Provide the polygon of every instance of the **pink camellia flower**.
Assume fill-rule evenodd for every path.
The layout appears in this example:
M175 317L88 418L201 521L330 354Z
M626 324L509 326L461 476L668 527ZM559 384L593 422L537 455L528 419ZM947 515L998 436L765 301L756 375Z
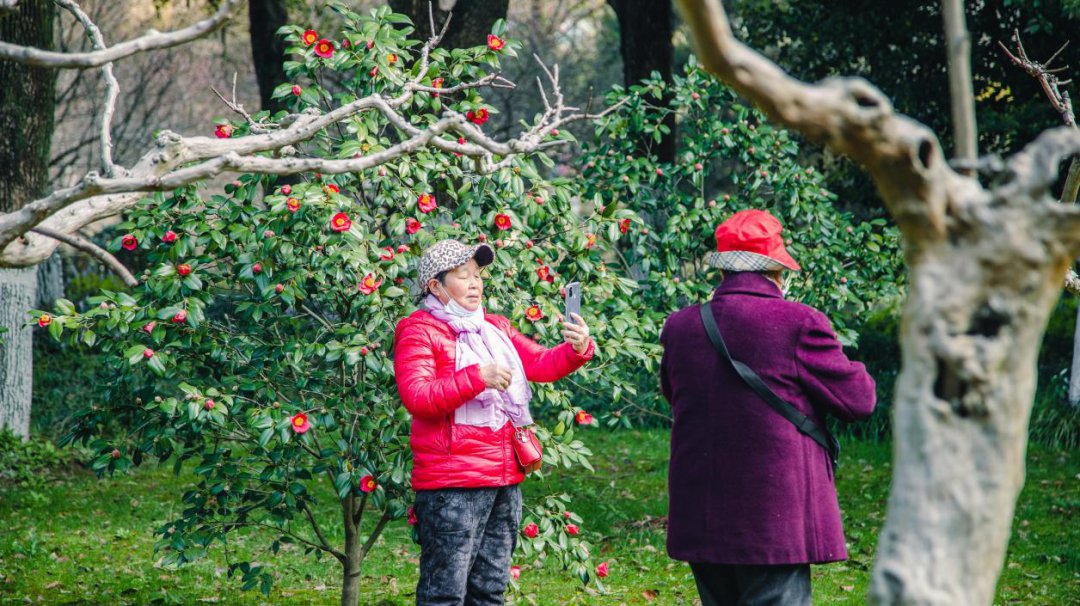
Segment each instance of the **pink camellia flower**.
M501 50L505 45L505 41L499 37L493 34L489 34L487 37L487 45L489 49L496 52Z
M519 579L521 574L521 570L520 566L511 566L510 570L510 574L511 578L515 580Z
M408 218L406 221L406 230L408 234L414 234L420 230L423 226L419 221L414 218Z
M221 124L216 127L214 135L218 138L231 138L233 131L233 126L229 124Z
M365 475L360 479L360 483L359 487L362 492L368 493L372 492L379 486L372 475Z
M268 230L264 230L263 234L264 238L272 238L275 236L275 232L272 230L266 229Z
M118 449L114 449L112 453L112 458L115 459L119 459L121 455L121 453Z
M366 295L371 295L379 288L383 281L382 278L376 279L374 275L370 273L363 278L358 286L359 291Z
M332 57L335 49L333 43L326 39L320 39L315 45L315 54L320 57L327 58Z
M577 423L581 425L589 425L593 423L593 416L585 411L581 410L576 414L575 418Z
M283 195L287 196L291 195L292 191L291 185L286 184L281 187L280 192Z
M152 358L155 354L154 350L150 348L146 348L143 353L144 357L144 358L148 359Z
M52 322L52 317L48 314L42 314L39 318L38 323L40 327L46 327Z
M511 219L507 214L500 213L495 216L495 226L500 230L507 230L512 227L512 223Z
M204 407L208 410L213 410L213 409L216 405L216 403L211 399L207 399L205 402Z
M343 212L339 212L332 217L331 222L331 227L334 231L339 232L348 231L351 227L352 224L350 219L347 214Z
M703 170L703 164L701 163L695 163L694 168L697 171L699 171Z
M182 323L186 322L187 316L186 310L178 310L172 319L172 323Z
M604 578L608 577L609 573L609 565L606 561L601 563L596 566L596 573L599 578Z
M408 246L403 244L399 245L396 252L400 254L406 253L408 250Z
M594 233L587 233L586 236L586 240L585 249L588 250L592 249L595 246L597 238Z
M285 288L283 284L279 283L275 285L275 292L278 294L282 293L284 289Z
M295 96L300 96L302 93L302 88L298 85L293 85L291 89L291 93Z
M127 234L122 237L121 244L123 248L130 251L135 249L138 245L138 240L133 234Z
M310 46L315 43L318 38L318 33L314 30L310 29L306 30L302 36L302 40L305 46Z
M416 514L414 506L409 506L407 513L407 522L409 526L415 526L418 522L418 518Z
M568 524L566 527L566 531L569 535L573 536L577 536L580 531L578 526L574 524Z
M437 204L433 195L429 193L424 193L419 196L417 200L419 210L424 213L429 213L437 208Z
M177 239L177 235L173 230L168 230L162 237L162 241L167 244L174 243Z
M286 200L286 206L289 211L294 213L298 211L301 205L300 201L296 198L291 197Z
M535 322L543 318L543 314L541 309L538 305L533 305L528 308L525 313L527 319L533 322Z
M369 72L369 77L373 78L377 76L379 72L379 68L376 64Z
M303 413L298 413L291 418L291 427L295 433L302 434L308 431L311 427L307 415Z
M530 523L523 528L523 534L528 538L534 538L538 536L539 530L538 525L534 523Z
M626 218L619 221L619 226L620 232L624 234L628 232L631 222L630 218Z
M389 261L393 260L395 255L393 247L389 246L384 248L385 252L380 254L380 260Z
M260 263L255 263L252 267L252 271L254 274L258 274L262 272L262 267Z
M152 321L148 323L141 329L148 334L152 332L156 326L156 321Z
M489 111L485 108L481 108L475 111L470 110L466 114L466 119L478 125L483 125L489 118Z
M183 263L176 266L176 273L182 277L187 277L192 271L191 265Z

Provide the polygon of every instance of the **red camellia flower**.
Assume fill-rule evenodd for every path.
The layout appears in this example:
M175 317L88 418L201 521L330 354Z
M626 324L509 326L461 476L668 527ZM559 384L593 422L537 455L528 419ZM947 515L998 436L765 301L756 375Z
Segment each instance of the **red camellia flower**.
M291 89L292 94L295 96L300 96L302 93L302 88L298 85L293 85Z
M418 518L416 514L414 506L409 506L407 513L407 522L409 526L415 526L418 522Z
M609 565L606 561L601 563L596 566L596 573L599 578L606 578L609 574Z
M543 318L543 313L539 306L533 305L528 308L525 313L527 319L534 322L539 320Z
M379 66L374 66L369 72L369 76L373 78L378 75L379 70Z
M423 226L419 221L414 218L408 218L406 221L406 230L408 234L414 234L420 230Z
M489 111L485 108L481 108L475 111L469 111L467 112L466 116L469 121L482 126L489 118Z
M360 488L362 492L368 493L372 492L379 486L372 475L364 475L360 480Z
M311 427L307 415L303 413L298 413L292 417L290 424L294 432L302 434L308 431Z
M298 211L301 205L300 200L291 197L286 200L286 206L289 211L294 213Z
M229 124L221 124L216 127L215 132L215 136L218 138L231 138L233 131L233 127Z
M505 214L500 213L495 216L495 226L500 230L509 230L512 226L512 222L510 217Z
M39 318L38 323L40 327L45 327L49 325L52 321L52 317L48 314L42 314Z
M310 46L315 43L318 38L318 35L316 31L310 29L305 31L302 37L302 40L305 46Z
M144 358L148 359L152 358L155 354L154 350L150 348L146 348L143 353L144 357Z
M369 273L363 278L358 286L359 291L366 295L372 295L381 285L383 280L380 278L377 280L373 274Z
M505 41L497 36L493 34L489 34L487 38L487 47L493 51L500 51L505 45Z
M114 449L112 453L112 459L116 459L120 458L121 454L119 450L118 449Z
M389 261L393 260L395 255L393 247L388 246L384 248L385 252L380 254L380 260Z
M167 244L174 243L177 239L177 234L173 231L169 229L162 237L162 241Z
M567 533L572 536L577 536L579 533L579 527L574 524L567 524L566 529Z
M326 39L320 39L315 46L315 54L324 58L331 58L334 52L334 47L333 43Z
M572 514L573 513L569 511L565 511L564 513L563 511L564 517L565 518L567 519L571 518Z
M141 329L148 334L152 332L156 326L156 321L152 321L148 323Z
M628 217L619 222L619 226L620 232L624 234L628 232L630 225L631 221Z
M280 192L283 195L287 196L291 195L292 191L291 185L286 184L281 187Z
M543 265L538 268L536 272L540 280L551 282L554 281L550 273L550 269L547 265Z
M392 54L387 55L387 63L392 66L396 62L398 58L396 54L390 53Z
M402 254L408 251L408 246L407 246L403 244L398 246L397 251L398 254Z
M178 310L172 319L172 323L182 323L186 322L187 314L185 310Z
M343 212L339 212L332 217L331 222L331 227L334 231L341 232L348 231L351 227L352 224L350 219L347 214Z
M277 283L275 287L275 291L278 295L284 291L284 285L280 283Z
M440 77L441 78L436 78L432 80L432 88L443 88L444 79ZM440 93L433 93L433 97L439 97Z
M528 538L534 538L538 536L539 530L538 526L534 523L530 523L523 528L523 534Z
M433 195L429 193L425 193L418 196L417 201L419 210L424 213L429 213L437 208L437 204Z
M336 184L330 183L323 187L325 193L330 194L335 194L340 193L340 188Z
M183 263L176 266L176 271L180 276L185 277L191 273L192 269L189 264Z
M593 423L593 416L585 411L581 410L576 414L575 418L578 424L583 425L589 425Z
M123 236L121 242L122 247L127 250L134 250L138 245L138 241L136 237L132 234L128 234Z
M262 267L260 263L255 263L252 267L252 271L254 274L258 274L262 272Z
M597 237L592 233L588 233L586 236L586 242L585 246L586 250L592 249L595 246Z
M519 579L521 572L521 568L518 566L511 566L510 570L510 574L511 578L515 580Z

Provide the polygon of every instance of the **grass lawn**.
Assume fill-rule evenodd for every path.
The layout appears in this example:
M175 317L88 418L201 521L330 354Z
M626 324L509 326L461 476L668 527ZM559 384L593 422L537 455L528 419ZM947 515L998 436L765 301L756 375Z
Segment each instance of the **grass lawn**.
M178 515L179 495L192 476L174 477L168 467L148 466L129 475L102 480L79 472L35 494L0 488L0 604L331 604L339 601L340 569L333 559L318 561L295 548L271 555L265 535L249 534L235 537L230 550L251 555L272 568L276 583L269 599L255 591L241 592L238 581L227 579L224 552L217 546L208 559L177 571L155 567L152 530ZM581 470L550 472L546 480L526 482L526 499L564 491L575 495L574 509L584 517L583 535L592 543L594 561L609 561L612 570L603 595L558 570L554 563L516 562L524 568L515 602L534 604L694 604L697 596L688 566L667 558L664 547L668 432L662 430L610 432L599 430L584 432L583 441L606 457L595 457L596 474ZM1080 452L1054 453L1033 446L1029 456L1028 481L1018 506L1008 561L999 588L997 604L1051 605L1080 604L1080 524L1075 520L1080 504ZM888 488L890 451L888 444L846 443L838 481L851 555L849 562L814 568L815 604L863 603ZM418 553L404 520L391 525L364 566L362 604L413 604ZM325 527L338 541L343 534L336 508L325 491Z

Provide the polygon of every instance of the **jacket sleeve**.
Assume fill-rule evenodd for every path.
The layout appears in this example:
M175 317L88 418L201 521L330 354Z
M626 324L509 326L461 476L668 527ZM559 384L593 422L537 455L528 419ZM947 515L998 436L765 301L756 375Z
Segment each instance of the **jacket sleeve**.
M660 341L663 348L663 352L660 367L660 381L662 394L669 404L669 406L672 402L672 389L668 372L670 362L669 361L668 350L666 340L668 324L666 321L661 331Z
M442 417L481 393L486 387L477 365L470 365L441 378L437 378L434 347L431 337L420 325L406 321L399 322L395 335L394 371L398 390L405 407L412 415L420 417Z
M565 342L553 348L546 348L516 330L506 318L499 318L499 323L507 333L523 364L527 380L533 382L553 382L563 378L579 368L592 358L595 352L595 342L591 340L585 352L579 355L569 343Z
M852 421L868 417L873 411L876 401L875 383L862 364L848 359L824 314L817 312L809 317L802 326L796 350L796 364L800 380L810 397L812 402L831 414L846 421Z

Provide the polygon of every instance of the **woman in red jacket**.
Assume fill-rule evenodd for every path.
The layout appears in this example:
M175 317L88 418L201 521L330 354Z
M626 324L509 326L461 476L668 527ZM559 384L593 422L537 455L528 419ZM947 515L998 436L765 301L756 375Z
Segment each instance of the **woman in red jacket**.
M405 407L413 415L410 442L413 453L412 482L421 548L420 577L417 588L417 605L502 604L521 515L520 485L525 476L514 457L512 440L515 428L531 425L529 381L553 382L571 373L591 358L595 349L584 321L575 314L575 323L563 323L564 344L548 350L515 330L506 318L487 314L481 306L483 291L481 268L493 262L494 250L485 244L471 247L454 240L443 240L428 249L419 263L420 282L425 290L424 308L415 312L396 325L394 362L397 386Z

